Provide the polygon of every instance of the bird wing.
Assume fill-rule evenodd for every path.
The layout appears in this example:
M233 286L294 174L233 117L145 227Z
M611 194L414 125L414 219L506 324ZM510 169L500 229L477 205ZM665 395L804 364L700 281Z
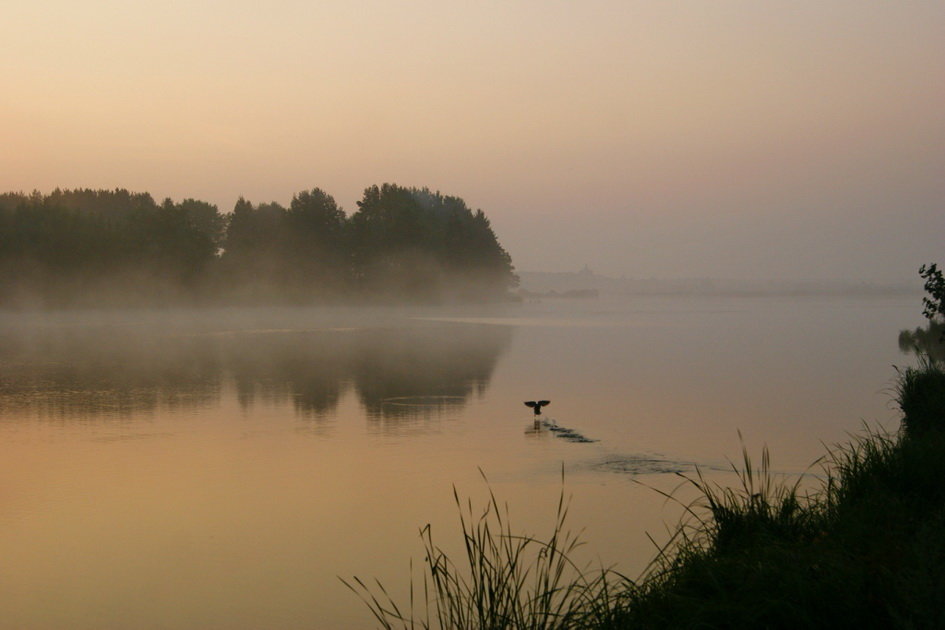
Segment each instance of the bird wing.
M540 405L534 401L527 401L523 403L529 407L533 408Z

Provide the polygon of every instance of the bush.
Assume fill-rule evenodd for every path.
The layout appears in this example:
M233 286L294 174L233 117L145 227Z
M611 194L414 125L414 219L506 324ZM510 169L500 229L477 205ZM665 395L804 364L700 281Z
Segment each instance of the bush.
M903 413L903 428L906 435L913 437L926 434L929 430L939 430L945 427L945 370L939 362L925 357L919 367L910 367L900 371L899 381L896 388L897 401Z

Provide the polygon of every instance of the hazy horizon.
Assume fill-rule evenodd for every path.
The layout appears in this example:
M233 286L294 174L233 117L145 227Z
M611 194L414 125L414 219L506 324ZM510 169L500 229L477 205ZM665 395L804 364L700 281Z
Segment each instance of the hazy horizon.
M804 2L534 2L467 4L421 0L406 3L282 1L261 6L243 0L160 5L112 1L28 3L7 2L0 31L9 62L0 68L5 88L0 110L0 191L119 187L177 200L192 196L231 212L237 198L288 205L293 194L318 186L335 197L350 216L365 187L386 182L441 190L485 211L518 271L576 271L586 265L604 276L913 281L922 262L941 261L945 216L945 73L945 5L940 3Z

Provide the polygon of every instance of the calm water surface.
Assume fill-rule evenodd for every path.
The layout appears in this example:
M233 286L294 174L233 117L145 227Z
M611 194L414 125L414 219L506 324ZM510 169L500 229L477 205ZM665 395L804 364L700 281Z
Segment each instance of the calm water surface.
M756 456L767 443L775 469L794 475L865 423L896 426L889 390L896 366L911 363L897 348L897 331L921 325L920 298L695 298L668 297L564 301L459 309L308 309L0 316L0 628L372 628L371 617L337 577L378 577L395 593L405 592L410 559L422 560L418 529L427 522L446 549L459 546L452 488L480 503L486 492L482 471L522 532L541 536L550 528L564 470L564 492L572 496L571 526L584 531L584 560L603 563L635 576L654 554L645 532L660 540L680 514L648 486L670 491L696 464L724 483L727 459L739 460L743 441ZM571 442L548 430L532 431L531 413L522 400L550 398L545 416L594 442Z

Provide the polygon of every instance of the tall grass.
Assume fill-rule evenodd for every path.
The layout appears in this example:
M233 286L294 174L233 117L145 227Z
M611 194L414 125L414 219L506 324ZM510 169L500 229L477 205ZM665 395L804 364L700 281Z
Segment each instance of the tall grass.
M492 630L520 629L537 630L588 628L605 624L616 608L614 598L626 589L627 578L607 569L590 570L588 566L578 566L572 558L574 551L583 543L566 526L569 505L562 486L551 534L546 538L523 535L513 530L507 505L501 505L490 487L488 500L484 508L477 510L469 498L464 503L454 488L465 552L461 563L454 562L434 540L431 525L422 528L421 537L424 550L424 574L419 590L411 577L409 603L404 607L394 601L380 582L368 587L359 577L343 582L360 597L383 628L461 629Z
M772 473L770 465L770 455L766 446L762 450L760 467L754 465L747 449L743 447L741 469L732 462L731 467L739 482L733 487L707 482L698 469L696 478L689 479L701 496L700 502L710 518L700 519L699 525L712 550L723 553L736 548L768 543L772 540L795 540L812 534L811 510L806 509L810 500L798 491L803 478L799 476L793 483L786 483L785 479Z
M802 476L790 481L772 470L768 448L763 448L758 465L743 446L741 462L729 464L738 481L732 487L708 480L698 468L694 476L680 475L686 483L697 490L697 498L690 503L680 503L686 514L638 582L616 601L619 610L612 616L617 622L600 626L604 628L770 627L772 620L797 617L785 595L803 580L805 559L789 553L788 548L811 543L822 533L821 513L813 508L818 499L801 491ZM776 579L767 569L783 562L790 555L798 575L783 575ZM675 493L662 493L676 502Z

